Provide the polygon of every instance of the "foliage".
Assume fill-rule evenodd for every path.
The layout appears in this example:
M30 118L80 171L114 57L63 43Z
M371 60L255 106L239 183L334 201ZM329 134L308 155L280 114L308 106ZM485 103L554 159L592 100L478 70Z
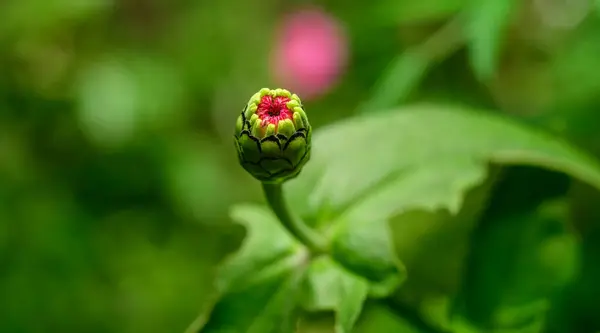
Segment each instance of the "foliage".
M311 159L297 178L283 186L292 210L333 243L329 254L314 257L283 229L263 201L258 183L239 168L232 143L233 126L244 101L260 87L279 85L270 62L281 38L272 38L281 18L300 9L302 5L259 0L189 1L123 0L6 1L0 8L0 269L0 332L182 332L197 317L188 332L538 332L551 333L600 331L598 275L600 200L600 139L598 135L600 2L421 0L380 0L358 4L336 1L321 2L317 8L343 23L348 40L349 65L337 68L337 85L325 87L318 97L302 100L314 131Z
M336 313L336 332L349 332L354 323L346 318L355 318L364 301L369 287L371 296L378 298L390 296L404 279L405 269L394 253L388 219L409 209L447 209L454 214L460 209L463 192L485 179L486 161L511 164L527 164L562 171L600 188L600 166L589 157L561 142L528 128L479 112L428 105L344 121L321 130L315 137L313 159L300 176L289 183L290 200L302 216L317 223L332 239L331 255L310 260L307 249L300 247L281 229L276 235L271 233L280 228L268 211L237 209L232 212L235 220L243 220L250 233L243 247L225 266L225 276L235 276L239 282L227 282L221 291L225 296L216 305L219 311L200 332L219 332L228 329L235 322L230 313L250 314L252 309L265 309L268 314L252 314L253 322L234 326L236 331L284 332L292 328L273 327L273 323L292 315L295 299L308 296L313 300L305 310L333 309ZM495 304L488 315L509 317L489 329L511 325L517 320L530 320L522 307L532 301L523 295L516 295L517 304ZM491 235L506 234L500 241L523 234L522 225L530 225L536 233L538 216L534 215L514 220L515 228L507 229L511 221L503 221L504 226ZM507 268L495 262L492 269L521 270L538 264L540 257L529 258L522 254L511 257ZM273 279L281 280L263 303L258 296L237 293L237 288L262 293L263 285L272 285ZM534 286L524 286L525 280L512 281L521 292L530 293ZM551 294L551 288L534 294L544 302ZM553 282L550 287L560 287L571 280L568 276ZM528 316L542 317L545 309L536 307ZM570 256L575 243L569 238L564 251ZM476 246L487 254L484 260L493 255L484 249L493 239ZM517 314L496 314L496 311L516 311L526 319L517 319ZM445 134L443 142L423 129ZM545 271L541 267L531 282L535 284ZM497 280L491 287L501 288L507 281ZM484 281L471 281L465 292L471 293L472 286ZM242 300L252 300L245 307L236 305ZM302 280L313 288L301 289ZM567 256L563 265L569 265L573 260ZM570 237L552 232L551 237ZM527 240L529 245L537 245L538 240ZM272 309L278 309L278 317L273 317ZM453 329L465 330L462 323ZM368 150L370 158L362 158ZM271 302L283 302L276 307ZM287 297L282 298L282 287Z

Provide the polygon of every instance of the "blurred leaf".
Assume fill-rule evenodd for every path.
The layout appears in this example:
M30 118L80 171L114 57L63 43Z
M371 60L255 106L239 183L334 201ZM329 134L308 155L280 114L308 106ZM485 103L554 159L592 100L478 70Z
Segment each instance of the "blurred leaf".
M305 289L306 300L304 305L308 311L326 311L331 310L336 312L335 333L350 333L362 309L363 303L366 300L368 288L368 282L362 278L354 275L344 269L328 257L324 256L316 259L313 261L306 272Z
M432 35L421 44L407 50L398 56L388 67L381 76L373 89L372 95L358 107L358 113L369 113L381 111L385 111L398 104L407 101L411 94L421 82L427 73L430 67L436 62L446 57L458 49L463 42L463 37L458 20L453 20Z
M407 51L396 58L389 67L374 88L374 92L370 98L359 108L359 112L363 113L374 110L384 109L406 99L421 81L425 75L431 61L418 52Z
M409 272L409 278L393 296L393 302L399 304L413 308L430 326L442 329L450 329L450 324L448 315L452 299L460 289L464 270L464 263L469 250L468 246L469 236L484 208L488 205L490 189L496 182L497 167L490 170L491 176L482 184L466 193L463 205L457 215L452 215L445 211L428 212L421 210L412 210L393 218L390 222L396 251Z
M219 270L217 280L217 290L220 296L215 305L206 324L191 331L204 332L220 332L230 330L237 332L248 332L257 333L280 332L281 328L293 324L290 316L296 305L296 292L304 263L308 260L306 250L293 240L270 211L263 207L250 205L233 206L231 218L246 227L247 235L237 253L232 255Z
M434 331L424 327L420 327L392 310L394 310L378 303L369 303L366 307L357 324L354 333L370 333L374 332L381 333L434 333Z
M492 77L495 72L497 66L503 34L512 17L512 13L515 7L519 2L515 0L489 0L483 1L473 0L468 12L467 35L472 66L475 73L480 80L486 80Z
M289 182L285 185L296 210L312 222L324 219L328 221L376 221L385 220L408 209L427 209L447 208L454 213L461 207L463 192L485 179L487 162L531 165L560 170L600 188L600 168L597 161L566 143L537 130L493 115L462 108L431 105L417 105L404 108L392 113L380 113L349 119L315 132L313 139L311 163L307 164L298 178Z
M572 234L565 230L564 222L565 214L558 209L550 208L547 203L537 212L522 214L496 219L487 215L472 235L470 257L468 261L468 268L461 292L458 297L456 313L462 326L468 322L470 326L486 330L499 329L525 329L530 332L541 332L546 313L549 308L549 299L559 290L572 280L578 271L579 245Z
M376 9L375 15L383 22L398 23L417 23L445 19L457 13L467 4L469 0L424 0L420 1L406 0L386 1L380 2Z
M396 289L406 279L406 269L395 254L392 239L387 220L372 221L366 220L351 220L339 223L333 232L332 255L336 260L348 269L369 280L370 284L370 295L377 297L386 297Z
M461 319L457 319L453 324L452 328L453 332L462 333L539 333L543 328L543 320L538 319L520 327L506 328L490 328L482 329L475 326L468 322ZM524 308L526 309L519 309L522 311L530 311L532 310ZM536 303L532 306L539 306L541 303Z
M552 66L551 71L554 77L554 86L557 102L561 106L565 109L566 114L562 118L568 119L575 116L582 111L581 108L573 108L574 105L581 105L585 103L595 103L597 97L600 93L600 80L598 80L598 72L595 68L595 63L600 55L600 22L596 19L589 22L578 29L578 33L568 40L564 48L555 54L551 63Z

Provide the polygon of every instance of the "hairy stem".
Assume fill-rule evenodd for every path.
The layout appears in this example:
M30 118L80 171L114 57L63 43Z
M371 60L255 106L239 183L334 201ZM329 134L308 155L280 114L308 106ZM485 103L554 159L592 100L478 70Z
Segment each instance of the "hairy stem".
M306 246L314 253L322 253L326 252L327 243L325 238L317 233L306 225L299 217L293 215L286 203L283 192L282 184L270 184L262 183L263 189L269 205L284 227L298 240Z

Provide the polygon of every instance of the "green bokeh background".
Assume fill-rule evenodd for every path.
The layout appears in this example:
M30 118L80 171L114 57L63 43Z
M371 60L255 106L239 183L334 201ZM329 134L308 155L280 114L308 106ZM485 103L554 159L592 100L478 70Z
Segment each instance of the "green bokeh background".
M244 232L227 218L228 209L233 203L263 201L259 185L237 163L231 137L235 119L243 104L259 88L276 84L269 75L270 54L279 19L308 2L252 0L189 1L133 0L4 0L0 5L0 333L103 332L128 333L182 332L196 316L213 289L212 280L216 264L239 245ZM600 12L595 1L518 0L511 10L503 10L509 0L490 1L490 5L464 0L381 0L354 2L332 0L315 3L342 22L348 35L350 59L337 84L319 98L304 102L315 130L343 118L422 100L487 108L557 134L600 157ZM600 197L596 191L574 182L563 201L569 203L569 217L581 241L583 274L557 298L550 332L593 332L600 329L597 278L600 272L593 263L600 257ZM414 295L433 287L408 284L404 293L392 301L368 307L361 324L365 332L401 332L398 325L410 320L413 332L435 331L435 315L415 308ZM511 210L516 196L529 186L540 186L545 194L559 181L525 177L496 201L497 211ZM417 262L423 271L439 269L435 262L449 255L443 244L429 246L428 260ZM402 237L417 239L423 233L414 222L401 230ZM463 231L439 229L460 241ZM567 250L549 251L551 262ZM419 211L403 217L419 222ZM512 237L510 233L497 233L497 241Z

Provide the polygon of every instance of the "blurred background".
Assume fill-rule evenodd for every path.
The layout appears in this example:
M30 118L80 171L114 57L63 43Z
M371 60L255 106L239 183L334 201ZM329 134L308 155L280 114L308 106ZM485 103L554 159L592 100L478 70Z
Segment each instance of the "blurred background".
M284 87L301 95L315 129L353 115L386 111L396 106L423 100L485 108L557 134L600 158L600 4L591 0L374 0L369 2L245 0L5 0L0 3L0 333L75 332L147 333L182 332L197 314L211 291L215 265L239 245L243 233L228 220L228 208L236 202L263 201L259 185L238 166L232 142L233 123L248 98L262 87ZM437 332L446 329L439 311L464 283L477 294L464 296L474 318L496 300L492 290L502 290L497 278L505 273L503 242L522 234L520 220L526 217L544 221L544 235L527 237L511 258L525 258L527 253L539 253L542 267L518 295L543 293L553 299L543 330L549 332L600 332L600 264L600 197L596 191L559 174L526 168L508 168L492 191L486 184L472 193L460 221L486 220L476 228L469 221L441 229L419 227L440 219L460 218L414 211L400 218L412 221L399 228L397 241L410 272L419 277L390 300L368 306L358 329L364 332ZM464 249L468 245L482 250L486 260L466 257ZM469 267L482 272L459 274L459 262L472 262ZM488 221L511 220L503 229Z

